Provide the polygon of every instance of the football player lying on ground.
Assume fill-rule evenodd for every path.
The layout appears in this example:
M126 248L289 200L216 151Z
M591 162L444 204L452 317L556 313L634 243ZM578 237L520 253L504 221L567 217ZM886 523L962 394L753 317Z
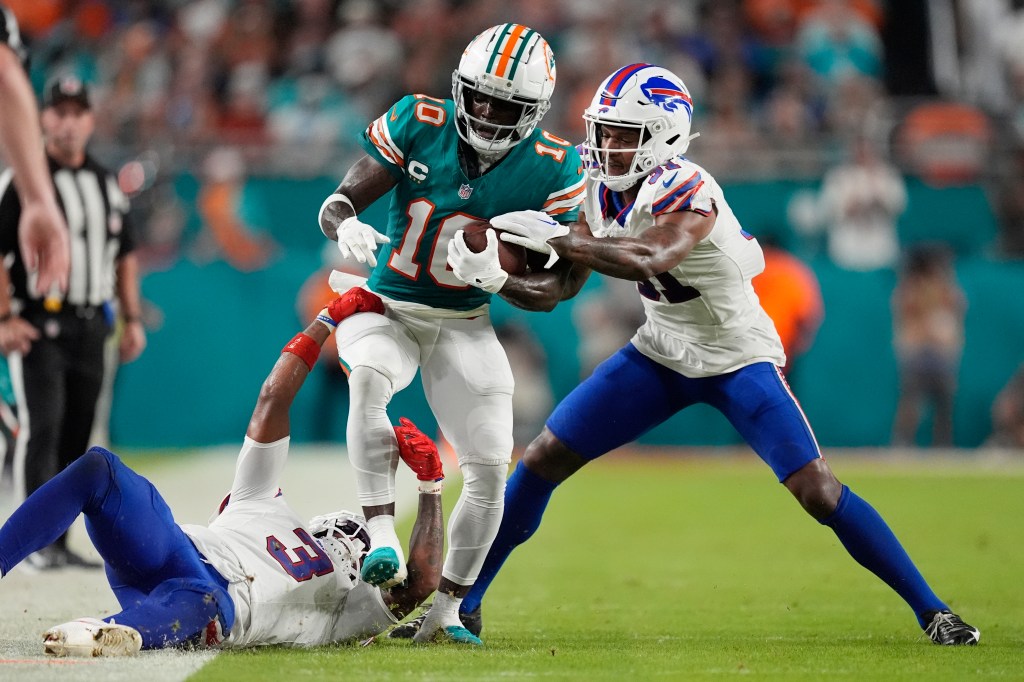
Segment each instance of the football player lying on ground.
M351 315L384 313L382 300L363 289L353 289L337 299L287 345L263 385L239 455L232 489L209 526L175 524L168 506L154 486L105 449L94 447L31 495L0 530L0 570L4 576L29 554L48 544L84 512L89 536L106 563L107 577L123 611L105 619L85 618L53 627L43 635L46 653L57 655L112 656L132 654L141 650L192 644L233 647L260 645L317 645L367 637L385 630L421 603L439 584L443 539L443 523L440 495L443 473L435 444L406 419L396 430L401 457L421 480L417 521L412 531L408 580L386 592L360 581L360 562L370 544L362 518L344 511L315 518L306 525L286 503L277 484L289 453L289 407L319 355L320 348L339 321Z

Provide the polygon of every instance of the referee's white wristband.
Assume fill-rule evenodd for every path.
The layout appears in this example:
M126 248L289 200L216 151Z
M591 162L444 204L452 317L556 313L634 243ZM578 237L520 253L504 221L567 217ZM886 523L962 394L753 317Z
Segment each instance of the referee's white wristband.
M321 205L318 215L318 224L322 232L327 236L323 222L323 215L328 206L339 201L346 204L352 209L354 215L356 213L355 209L351 201L345 194L335 193L328 196Z

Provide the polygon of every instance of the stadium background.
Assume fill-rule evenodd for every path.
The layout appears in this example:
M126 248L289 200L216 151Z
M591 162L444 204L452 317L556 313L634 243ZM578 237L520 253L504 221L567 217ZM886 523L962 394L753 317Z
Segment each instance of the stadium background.
M823 446L883 446L889 442L898 392L889 300L897 278L893 267L854 271L830 261L823 232L808 231L800 213L818 193L824 173L846 160L853 139L867 136L900 171L907 184L908 204L897 225L901 244L940 240L955 249L957 275L969 302L955 418L956 445L978 447L991 433L991 402L1024 359L1024 307L1016 297L1024 287L1024 212L1011 199L1024 193L1024 3L1007 0L814 1L804 0L497 1L245 0L153 1L10 0L33 51L31 75L37 89L51 73L73 71L93 84L99 129L92 149L100 159L121 168L120 180L132 196L141 233L149 346L140 360L119 370L109 426L113 443L134 448L188 447L237 442L266 369L298 322L296 299L308 277L324 265L324 241L315 224L316 209L360 152L353 141L368 121L408 91L449 97L451 72L465 43L483 27L511 19L537 28L553 44L559 80L544 127L565 138L582 140L580 112L598 83L618 65L640 60L663 64L683 76L697 104L691 157L716 176L747 231L784 246L811 264L821 283L826 318L792 382ZM498 302L493 313L498 325L531 335L532 360L543 357L539 388L517 369L521 392L543 403L567 394L581 377L579 301L569 301L548 314L524 314ZM343 386L321 371L300 396L294 428L296 440L343 440L347 403ZM737 437L713 411L696 408L651 432L642 442L662 445L733 444ZM417 385L396 397L391 415L406 414L428 429L432 420ZM595 275L582 297L601 297L605 285ZM373 207L367 221L381 225L382 206Z

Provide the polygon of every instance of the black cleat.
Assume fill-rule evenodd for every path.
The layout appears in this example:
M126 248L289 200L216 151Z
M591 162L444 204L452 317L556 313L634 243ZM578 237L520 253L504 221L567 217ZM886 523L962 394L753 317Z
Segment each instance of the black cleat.
M388 633L387 637L397 639L412 639L419 631L426 617L426 611L429 610L429 604L420 615L410 620L396 626Z
M430 605L424 605L424 611L417 617L396 626L388 633L388 638L403 639L412 639L419 631L424 621ZM479 637L482 630L482 619L481 606L469 613L460 612L459 617L464 627L475 636Z
M459 616L463 626L475 636L479 637L482 630L482 606L478 606L474 611L468 612L459 612Z
M957 615L948 610L941 611L931 611L924 614L924 618L927 622L924 631L935 644L952 646L963 645L975 646L980 640L980 630L966 623Z

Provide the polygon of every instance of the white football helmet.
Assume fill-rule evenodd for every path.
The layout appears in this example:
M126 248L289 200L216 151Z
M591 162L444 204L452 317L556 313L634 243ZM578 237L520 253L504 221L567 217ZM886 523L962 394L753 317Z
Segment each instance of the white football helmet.
M324 548L330 555L333 562L339 569L347 571L354 580L358 580L363 559L368 552L371 543L366 524L365 518L346 510L342 510L333 513L317 516L309 521L308 528L313 537L319 539Z
M693 105L688 91L682 80L666 69L648 64L638 63L618 69L602 83L583 116L587 126L586 166L591 177L602 182L612 191L624 191L671 158L685 152L691 139L697 136L690 133ZM615 148L606 150L602 145L601 129L603 125L638 129L640 133L638 147L634 149ZM613 175L608 172L607 152L634 152L632 165L624 174Z
M546 40L537 31L518 24L507 23L489 28L475 38L465 49L458 67L453 73L453 97L456 109L457 127L460 137L478 151L485 154L508 150L530 135L550 106L556 75L554 56ZM518 122L513 125L498 125L472 116L469 99L474 91L519 105L521 110ZM481 130L494 132L490 138L478 134Z

